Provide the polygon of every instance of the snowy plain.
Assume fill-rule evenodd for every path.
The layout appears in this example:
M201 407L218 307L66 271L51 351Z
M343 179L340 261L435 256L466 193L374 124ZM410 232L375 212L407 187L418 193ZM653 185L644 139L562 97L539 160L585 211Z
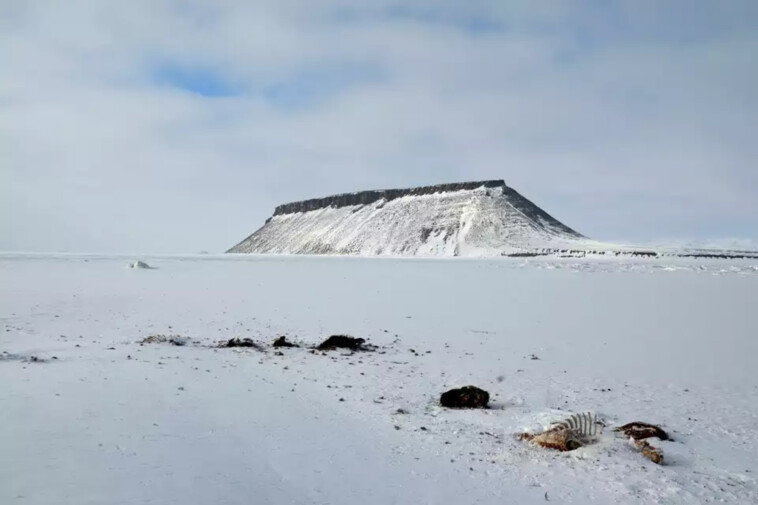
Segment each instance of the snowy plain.
M177 257L2 254L0 258L0 504L205 504L292 503L314 504L465 503L758 503L758 261L675 259L402 259L212 255ZM591 409L609 425L599 443L566 453L551 452L517 440L514 436ZM373 353L310 353L308 349L214 349L216 341L247 336L268 345L279 334L310 346L335 333L364 337L379 348ZM649 462L609 429L634 420L661 424L674 440L655 443L666 455L663 467ZM472 383L493 395L490 410L454 411L438 406L440 392ZM154 334L179 335L192 340L185 347L137 342ZM129 269L128 262L144 260L154 269Z

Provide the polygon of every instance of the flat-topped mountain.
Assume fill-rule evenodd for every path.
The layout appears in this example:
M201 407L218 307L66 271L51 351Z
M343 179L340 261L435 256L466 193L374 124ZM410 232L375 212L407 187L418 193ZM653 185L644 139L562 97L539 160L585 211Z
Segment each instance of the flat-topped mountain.
M495 256L565 250L609 249L607 245L592 241L554 218L499 179L400 189L378 190L343 194L279 205L266 224L227 252L236 253L313 254L424 256Z

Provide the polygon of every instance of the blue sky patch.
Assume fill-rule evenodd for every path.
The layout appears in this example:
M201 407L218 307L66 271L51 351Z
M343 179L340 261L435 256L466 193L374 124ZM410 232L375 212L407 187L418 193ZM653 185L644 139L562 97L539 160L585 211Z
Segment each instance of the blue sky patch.
M153 78L157 83L180 89L198 95L206 97L226 97L238 95L241 91L240 87L221 72L210 67L198 66L194 67L171 64L164 64L156 67L153 72Z

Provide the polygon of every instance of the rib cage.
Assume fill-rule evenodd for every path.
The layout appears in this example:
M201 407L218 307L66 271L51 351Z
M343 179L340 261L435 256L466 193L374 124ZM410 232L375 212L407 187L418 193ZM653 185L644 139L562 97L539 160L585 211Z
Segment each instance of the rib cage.
M570 430L583 437L595 437L602 434L603 424L599 422L595 413L590 412L575 414L564 420L552 425L550 430Z

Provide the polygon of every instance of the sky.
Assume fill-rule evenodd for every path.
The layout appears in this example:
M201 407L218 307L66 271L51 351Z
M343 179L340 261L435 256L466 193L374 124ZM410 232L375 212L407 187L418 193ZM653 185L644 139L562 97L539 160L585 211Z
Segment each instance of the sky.
M595 239L647 243L673 240L758 242L758 3L754 0L504 1L403 0L216 1L132 0L128 2L0 0L0 250L183 253L224 251L261 226L277 204L343 192L499 178L569 226Z

